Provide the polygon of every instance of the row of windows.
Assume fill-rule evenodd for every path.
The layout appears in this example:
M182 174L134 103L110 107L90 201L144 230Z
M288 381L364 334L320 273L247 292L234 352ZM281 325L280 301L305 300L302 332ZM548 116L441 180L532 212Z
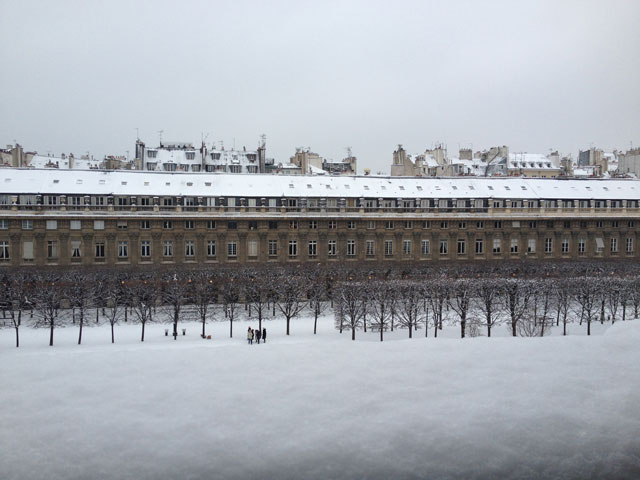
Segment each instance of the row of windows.
M117 243L117 258L122 259L129 259L129 241L120 239ZM47 240L47 259L57 259L59 254L57 240ZM79 239L71 239L71 259L82 258L82 245ZM185 240L184 245L184 255L187 259L196 257L196 245L194 240ZM162 243L162 257L173 257L175 241L165 239ZM23 241L23 260L33 261L33 240ZM151 240L140 240L140 258L151 258ZM299 240L289 240L287 246L288 257L297 257L299 253ZM236 258L238 254L238 242L230 241L226 243L226 253L228 258ZM258 256L258 240L247 240L247 254L249 258ZM100 259L105 258L105 241L94 242L94 257ZM275 257L279 255L278 240L268 240L267 248L269 257ZM206 257L217 257L216 240L206 240ZM0 260L10 260L9 242L2 240L0 244ZM467 255L467 239L457 239L455 246L457 255ZM327 240L327 256L338 256L338 240ZM403 239L401 245L403 255L408 256L413 254L413 240ZM440 239L437 247L440 255L449 255L449 239ZM313 257L318 255L318 240L311 240L307 242L308 256ZM346 255L352 257L356 256L356 241L349 238L346 242ZM423 238L420 242L420 254L431 255L431 241ZM474 254L481 255L485 253L484 239L477 238L474 242ZM375 240L365 240L365 256L375 256ZM394 240L388 238L384 243L384 256L394 255ZM502 239L492 239L492 254L502 254ZM565 236L561 241L561 254L570 253L571 241ZM553 238L544 238L543 253L553 253ZM511 238L508 251L513 254L519 253L519 239ZM619 241L617 237L611 237L608 250L612 253L618 253ZM578 238L577 243L577 253L584 254L586 250L586 238ZM634 246L633 238L629 237L625 239L625 253L632 253ZM536 239L527 239L527 253L536 253ZM602 237L596 237L596 253L603 253L605 248Z
M433 223L441 229L448 229L452 223L459 229L467 229L468 222L464 221L452 222L445 220L437 222L427 220L420 222L423 229L431 229ZM392 230L398 226L405 229L413 229L416 222L409 220L399 221L387 220L382 222L385 229ZM476 229L485 229L485 223L490 223L494 229L503 229L503 221L498 220L493 222L478 221L474 222ZM576 222L562 221L563 228L571 228L577 225L581 228L588 228L588 221L582 221ZM69 230L82 230L82 220L69 220ZM46 230L58 230L58 220L46 220ZM93 220L93 230L105 230L105 220ZM21 226L23 230L30 230L34 228L33 220L21 220ZM355 220L347 220L344 224L347 229L357 229L359 222ZM196 220L184 220L184 229L196 229ZM117 220L116 225L117 229L124 230L128 228L129 224L126 220ZM140 220L139 229L146 230L151 228L151 220ZM238 228L238 221L226 221L226 228L233 231ZM289 229L298 229L301 221L292 219L288 221ZM338 229L338 220L327 220L327 229ZM173 229L174 221L165 219L162 223L163 229ZM206 229L216 229L217 225L216 220L206 220ZM375 229L379 223L375 220L367 220L366 229ZM606 227L620 228L620 221L613 220L606 223ZM258 221L251 220L246 224L250 230L258 229ZM318 220L308 220L308 229L318 229ZM0 224L0 230L9 228L9 219L1 219ZM272 220L268 222L268 229L278 229L279 222ZM536 221L530 221L526 223L530 229L537 229L540 222ZM526 222L512 221L510 223L512 228L521 228L521 224ZM595 228L605 228L605 222L601 220L595 222ZM544 223L547 228L553 228L557 224L551 220ZM635 224L633 220L628 220L626 224L628 228L633 228Z

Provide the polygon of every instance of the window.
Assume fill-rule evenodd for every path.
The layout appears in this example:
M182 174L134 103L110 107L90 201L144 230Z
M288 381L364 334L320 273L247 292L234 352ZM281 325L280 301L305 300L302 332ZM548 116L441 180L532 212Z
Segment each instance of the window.
M626 240L626 252L628 253L632 253L633 251L633 238L631 237L627 237Z
M423 222L423 229L430 229L431 227L431 221L427 220L426 220L424 221Z
M596 224L596 228L600 229L603 228L603 223L605 222L601 221L597 221Z
M440 224L440 229L448 229L448 221L441 221Z
M227 229L230 230L236 230L238 226L237 223L237 221L228 221L227 224Z
M336 229L337 227L337 222L335 220L331 220L329 221L328 222L328 229Z
M375 241L373 240L366 240L366 255L370 257L375 255Z
M70 223L70 230L81 230L81 221L79 220L71 220Z
M580 221L580 228L582 229L586 229L587 227L587 222L585 221Z
M619 221L612 221L611 223L611 227L614 228L618 228L619 226Z
M250 257L254 258L258 256L258 241L254 239L252 239L247 241L247 255Z
M148 220L144 220L140 222L140 229L145 230L151 229L150 228L150 221Z
M173 257L173 243L171 240L167 240L163 242L163 256L166 257Z
M127 228L127 222L125 221L119 221L121 220L117 221L117 229L122 230L126 230Z
M140 256L143 258L149 258L150 256L150 241L148 240L142 240L141 243Z
M528 241L527 252L530 253L535 253L536 251L536 239L530 238Z
M536 229L537 227L537 222L535 221L529 221L529 228L532 229Z
M164 222L163 220L163 229L172 229L173 227L173 222L169 220L165 220Z
M502 221L494 221L494 229L501 229L502 227Z
M618 239L614 237L613 236L610 240L610 249L611 253L617 253L618 251Z
M186 240L185 243L185 257L191 257L191 258L195 256L195 244L194 240Z
M515 254L519 253L518 252L518 239L516 238L512 238L511 241L510 249L510 253Z
M227 243L227 257L230 258L236 258L237 256L237 242L233 241Z
M10 242L2 240L4 241L0 241L0 261L5 261L10 259L9 243Z
M467 227L466 222L458 222L458 228L461 229L466 229Z
M553 249L553 239L549 237L550 238L545 238L545 245L544 252L547 253L552 253Z
M561 245L561 253L565 254L569 252L569 239L566 237L565 236L562 240Z
M457 251L458 255L462 255L466 254L466 241L463 239L458 239L457 242Z
M298 253L298 247L297 240L289 240L288 245L288 253L290 257L296 257Z
M57 220L47 220L46 223L46 229L49 230L57 230ZM1 222L0 220L0 225L4 224L4 227L1 228L8 228L8 220L2 220Z
M347 240L347 256L353 257L356 253L356 249L355 240Z
M216 229L216 221L214 220L208 220L207 223L207 229L212 230L212 229Z
M309 223L309 229L313 230L317 229L317 221L315 220L310 220Z
M479 255L484 253L483 248L483 239L477 238L475 241L475 252L478 256Z
M421 254L425 256L430 254L430 240L426 239L422 239L424 240L421 240Z
M25 230L32 230L33 228L33 220L22 220L22 229Z
M412 249L412 244L411 240L403 240L403 255L407 256L411 255Z
M216 255L216 241L212 240L208 240L207 243L207 256L210 257L215 257Z
M569 221L564 221L563 224L563 228L567 229L571 228L571 222Z
M50 259L54 259L58 258L58 245L57 241L53 240L49 240L48 242L47 240L47 257Z
M388 230L394 229L394 222L389 220L385 221L385 229L390 229Z
M484 221L477 221L476 224L476 228L479 229L484 229Z
M628 226L629 228L633 228L634 226L634 222L633 220L629 220L628 222Z
M272 257L278 255L278 241L276 240L269 240L268 243L268 255Z
M309 257L313 257L317 256L317 241L313 240L312 240L308 242L308 253Z
M184 227L186 229L190 229L188 230L195 229L195 221L193 220L185 220Z
M598 253L602 253L604 250L604 242L602 237L596 237L596 252Z
M337 241L335 240L329 240L328 243L328 256L333 256L337 255Z
M411 220L407 220L405 221L404 222L404 228L407 229L413 229L413 221Z
M71 242L71 258L80 258L81 256L81 241L77 239L72 239Z
M126 241L118 241L118 258L127 258L128 256L128 242Z
M34 257L33 252L33 241L28 240L30 241L24 241L23 244L23 260L26 261L33 261Z
M367 223L367 229L375 229L376 227L376 221L374 220L368 220Z
M296 230L294 229L298 229L298 221L296 220L290 220L289 223L289 229Z
M95 258L103 259L105 256L105 243L101 241L99 241L95 243Z
M385 251L385 256L392 256L393 254L393 240L385 240L385 246L384 253Z
M448 253L448 240L446 239L442 239L440 240L440 244L439 251L440 255L447 255Z
M578 253L580 254L584 254L585 252L585 245L586 243L584 238L579 238L578 241Z
M104 230L104 221L102 220L94 220L94 230Z
M356 221L353 220L349 220L347 223L347 228L350 229L356 229Z
M494 254L498 254L501 253L501 239L497 238L494 238L493 241L493 250L492 250Z

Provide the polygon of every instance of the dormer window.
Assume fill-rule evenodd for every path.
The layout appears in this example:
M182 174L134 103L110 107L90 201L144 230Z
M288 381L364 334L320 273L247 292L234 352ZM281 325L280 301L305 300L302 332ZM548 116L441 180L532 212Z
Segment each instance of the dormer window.
M147 153L147 157L150 158L157 158L157 151L153 150L148 150Z
M195 158L195 152L191 151L185 153L187 161L188 160L194 160Z

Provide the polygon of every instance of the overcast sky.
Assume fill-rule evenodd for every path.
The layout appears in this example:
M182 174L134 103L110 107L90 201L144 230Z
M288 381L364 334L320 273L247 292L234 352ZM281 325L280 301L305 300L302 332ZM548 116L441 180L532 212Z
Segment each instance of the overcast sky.
M156 147L161 129L165 140L200 142L202 134L229 147L256 149L261 134L267 134L267 155L285 162L298 146L307 146L324 157L340 159L350 145L362 168L388 171L394 149L400 142L412 154L443 142L452 154L461 146L477 150L505 144L514 152L548 153L551 148L572 154L591 145L610 150L640 146L640 1L386 1L174 1L52 1L0 0L0 144L19 142L27 149L47 153L133 154L137 127L141 140Z

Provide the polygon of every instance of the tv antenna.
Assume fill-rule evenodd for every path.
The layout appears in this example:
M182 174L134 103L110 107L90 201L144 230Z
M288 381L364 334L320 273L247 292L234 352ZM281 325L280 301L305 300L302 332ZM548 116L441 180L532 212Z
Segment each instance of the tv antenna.
M159 141L161 147L162 145L162 138L163 130L159 130L158 132L159 136Z

